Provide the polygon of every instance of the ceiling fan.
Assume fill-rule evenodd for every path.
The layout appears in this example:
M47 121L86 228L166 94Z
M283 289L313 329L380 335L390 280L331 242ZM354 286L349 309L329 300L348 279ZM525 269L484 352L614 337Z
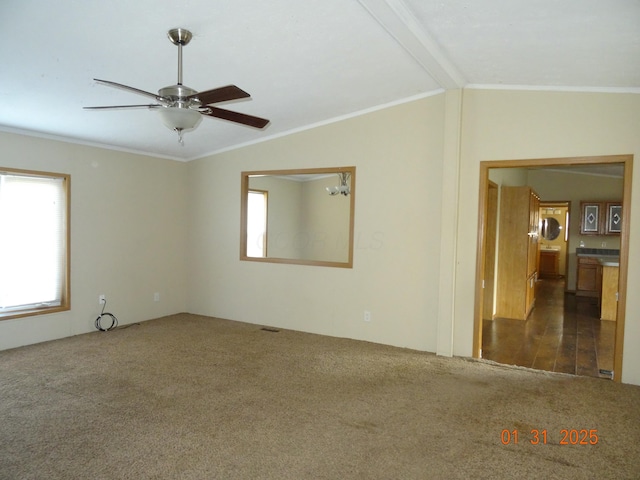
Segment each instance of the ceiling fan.
M84 107L85 109L98 110L143 108L156 109L159 113L164 124L178 133L180 145L183 145L183 132L197 127L203 116L214 117L256 128L263 128L268 124L269 120L212 106L213 104L250 97L248 93L234 85L230 85L199 92L182 84L182 47L188 44L192 37L192 33L188 30L181 28L176 28L168 31L167 35L170 41L178 47L178 80L176 85L168 86L160 89L157 94L107 80L94 79L97 83L125 90L154 99L157 103L137 105L102 106Z

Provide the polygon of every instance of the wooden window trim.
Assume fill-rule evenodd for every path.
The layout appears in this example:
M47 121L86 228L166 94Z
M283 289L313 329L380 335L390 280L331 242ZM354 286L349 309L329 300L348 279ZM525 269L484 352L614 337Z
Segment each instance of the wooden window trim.
M71 175L53 172L29 170L0 167L0 173L16 174L21 175L39 177L49 177L60 178L63 180L65 204L65 261L63 286L60 305L48 307L26 309L0 313L0 321L5 320L47 314L51 314L70 310L71 306L71 291L70 268L71 263L70 252L71 200Z

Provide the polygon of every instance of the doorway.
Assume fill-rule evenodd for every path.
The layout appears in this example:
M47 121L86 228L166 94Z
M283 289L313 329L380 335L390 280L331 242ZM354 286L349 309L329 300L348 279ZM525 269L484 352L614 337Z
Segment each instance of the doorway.
M480 186L479 227L476 276L476 291L473 356L482 359L483 331L483 317L487 316L487 307L488 295L486 291L486 274L491 275L491 260L487 261L492 255L487 235L491 228L492 214L492 188L489 177L489 169L510 169L514 171L520 169L555 169L569 171L583 167L621 168L622 174L622 205L630 205L631 183L632 155L542 159L509 161L492 161L480 162ZM622 356L625 313L629 220L628 209L622 209L623 223L620 237L620 247L619 251L620 261L618 291L617 320L613 325L613 378L616 382L621 380ZM565 276L573 276L570 268ZM519 321L523 327L528 321ZM549 287L551 283L546 281L545 286ZM575 308L582 308L581 304Z
M568 259L569 233L571 202L567 201L557 202L549 202L541 201L539 210L540 232L538 259L539 279L562 279L566 291L567 287Z

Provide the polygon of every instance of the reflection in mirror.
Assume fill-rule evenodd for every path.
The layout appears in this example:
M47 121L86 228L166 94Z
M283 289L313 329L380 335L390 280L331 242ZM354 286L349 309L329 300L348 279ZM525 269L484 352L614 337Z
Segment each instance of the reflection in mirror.
M560 225L557 219L550 217L546 217L542 219L542 228L541 230L543 238L550 240L555 240L559 235L562 227Z
M242 172L241 213L241 260L328 266L352 268L355 191L355 167L333 167L312 169Z
M265 257L267 241L266 235L267 227L267 215L268 191L253 189L248 191L247 218L247 237L253 240L247 243L247 256L252 257Z

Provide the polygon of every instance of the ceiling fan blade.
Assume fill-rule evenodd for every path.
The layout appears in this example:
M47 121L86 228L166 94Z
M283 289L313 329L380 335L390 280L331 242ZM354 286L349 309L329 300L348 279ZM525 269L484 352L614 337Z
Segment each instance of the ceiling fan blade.
M83 109L92 110L97 110L118 109L125 109L146 108L150 109L162 107L162 105L158 104L143 104L141 105L127 105L105 106L97 106L83 107Z
M216 107L208 106L206 111L200 112L204 115L210 116L234 122L257 128L264 128L269 122L269 120L237 112L227 110Z
M246 92L234 85L229 85L227 86L221 87L197 93L186 98L198 98L203 105L208 105L216 103L250 97L250 94Z
M98 83L113 87L122 89L134 93L152 98L159 102L166 103L166 98L162 97L157 94L145 91L132 87L122 84L110 81L98 79L94 79L94 81L98 82Z

